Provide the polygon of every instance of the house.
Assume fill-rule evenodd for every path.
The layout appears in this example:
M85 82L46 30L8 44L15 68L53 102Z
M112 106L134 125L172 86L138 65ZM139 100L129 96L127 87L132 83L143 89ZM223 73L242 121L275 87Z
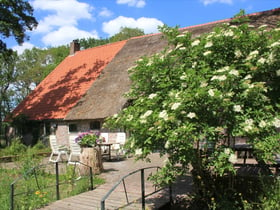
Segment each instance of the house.
M161 51L167 47L167 42L161 33L132 38L127 40L96 47L84 50L79 50L79 44L75 41L70 44L70 55L49 74L24 101L19 104L13 112L13 116L17 116L21 114L28 116L29 120L36 121L41 126L40 135L47 135L51 132L55 133L60 144L67 144L69 135L80 131L95 130L102 130L102 124L104 119L117 113L126 105L127 100L123 95L130 89L130 82L128 73L128 69L135 65L135 62L143 56L147 56L152 55ZM280 20L280 8L272 10L248 15L251 24L257 27L264 24L274 28ZM199 25L182 28L179 30L191 32L193 37L209 32L218 25L224 23L230 23L232 18Z

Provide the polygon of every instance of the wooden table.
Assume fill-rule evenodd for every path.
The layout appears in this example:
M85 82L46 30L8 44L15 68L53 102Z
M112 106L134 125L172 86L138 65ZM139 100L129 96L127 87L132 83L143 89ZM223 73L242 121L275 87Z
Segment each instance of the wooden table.
M101 151L102 151L101 146L102 147L108 148L108 153L104 153L102 152L102 156L107 155L108 155L110 161L111 159L111 147L113 144L114 143L110 143L102 142L104 143L99 143L98 145Z
M234 151L240 152L244 152L243 163L243 165L254 165L258 167L260 167L268 171L271 171L270 168L275 168L276 174L279 174L280 160L280 158L277 158L275 159L276 163L274 164L270 164L266 163L262 160L259 160L256 156L255 159L257 163L258 164L246 164L246 160L249 154L249 153L253 153L254 150L252 145L250 144L236 144L233 148ZM234 164L237 165L241 165L239 164Z
M250 144L236 144L233 148L233 150L239 152L243 152L245 153L243 159L243 164L246 164L246 160L249 152L253 152L253 146Z

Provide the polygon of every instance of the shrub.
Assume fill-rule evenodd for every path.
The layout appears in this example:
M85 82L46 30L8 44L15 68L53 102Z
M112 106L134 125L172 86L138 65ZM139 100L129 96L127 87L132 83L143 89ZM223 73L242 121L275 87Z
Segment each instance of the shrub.
M233 179L229 178L224 185L219 186L219 179L225 176L233 177L236 171L233 165L236 161L236 157L231 147L236 137L245 137L248 143L252 144L258 159L265 163L274 161L274 155L280 153L279 139L280 117L280 41L280 28L268 29L265 25L255 28L251 25L247 24L236 25L224 24L207 33L193 39L189 32L180 33L176 28L162 27L161 30L169 42L169 48L151 57L143 57L137 61L137 65L129 70L132 85L127 97L132 100L132 105L126 108L106 122L108 127L125 128L131 134L127 144L138 158L144 158L155 150L168 157L163 168L154 178L155 182L168 184L175 180L177 176L185 173L192 165L194 182L198 183L200 196L206 207L213 204L213 200L219 200L220 207L234 204L233 197L240 194L233 186ZM236 206L242 208L243 202L240 198ZM218 189L223 186L223 190Z

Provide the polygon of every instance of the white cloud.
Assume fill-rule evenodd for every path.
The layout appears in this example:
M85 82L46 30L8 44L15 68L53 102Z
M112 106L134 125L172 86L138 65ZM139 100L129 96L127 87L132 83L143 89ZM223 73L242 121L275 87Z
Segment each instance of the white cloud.
M18 45L13 47L12 48L15 52L16 50L19 55L23 53L25 51L23 50L29 49L33 49L31 48L36 47L34 45L28 42L24 42L22 45Z
M132 7L143 8L146 4L145 0L117 0L117 2L115 3L120 4L127 4L127 5Z
M61 27L57 30L51 32L44 36L42 40L45 45L50 46L58 46L68 44L73 40L75 39L86 38L93 38L98 39L98 33L95 31L89 32L81 30L73 26L63 26L65 27Z
M200 0L202 1L204 5L209 5L210 4L217 3L232 4L233 2L233 0Z
M36 0L32 2L34 9L47 11L51 12L50 14L43 19L39 21L38 28L37 26L36 32L43 33L48 32L48 31L57 29L57 27L78 25L78 20L83 19L93 19L91 12L94 8L88 4L79 2L76 0Z
M102 8L99 14L99 16L104 17L111 17L113 14L113 12L112 12L106 8Z
M143 29L145 34L154 33L158 32L158 26L162 26L163 24L163 22L155 18L150 18L142 17L138 19L131 18L129 17L120 16L115 19L108 22L104 22L103 25L103 31L111 36L119 32L121 27L138 28Z

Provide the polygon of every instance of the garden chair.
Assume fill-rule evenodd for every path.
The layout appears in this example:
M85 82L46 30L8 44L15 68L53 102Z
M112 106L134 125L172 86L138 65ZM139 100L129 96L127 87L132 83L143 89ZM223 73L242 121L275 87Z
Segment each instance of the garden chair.
M69 137L70 153L68 160L68 164L79 164L80 156L81 152L81 148L79 144L75 142L77 141L74 140L78 137L75 135L70 135Z
M117 158L119 161L120 155L124 155L125 153L124 149L124 145L126 140L126 134L122 132L118 132L120 133L117 133L116 141L112 146L112 151L113 149L116 153Z
M62 160L61 156L64 155L68 160L68 150L66 146L60 145L57 144L57 140L55 135L50 135L49 138L50 148L51 146L52 152L49 158L50 163L51 162L59 162L57 161Z
M82 177L81 176L80 168L76 166L79 166L80 164L80 159L81 149L80 145L76 142L77 135L70 135L69 138L70 152L68 160L68 165L74 165L73 175L75 172L77 168L78 172L78 177L75 179L78 180Z
M109 143L109 133L100 133L100 136L103 140L104 138L104 143ZM104 153L108 152L107 149L107 148L108 147L104 146L99 147L101 148L101 152Z

